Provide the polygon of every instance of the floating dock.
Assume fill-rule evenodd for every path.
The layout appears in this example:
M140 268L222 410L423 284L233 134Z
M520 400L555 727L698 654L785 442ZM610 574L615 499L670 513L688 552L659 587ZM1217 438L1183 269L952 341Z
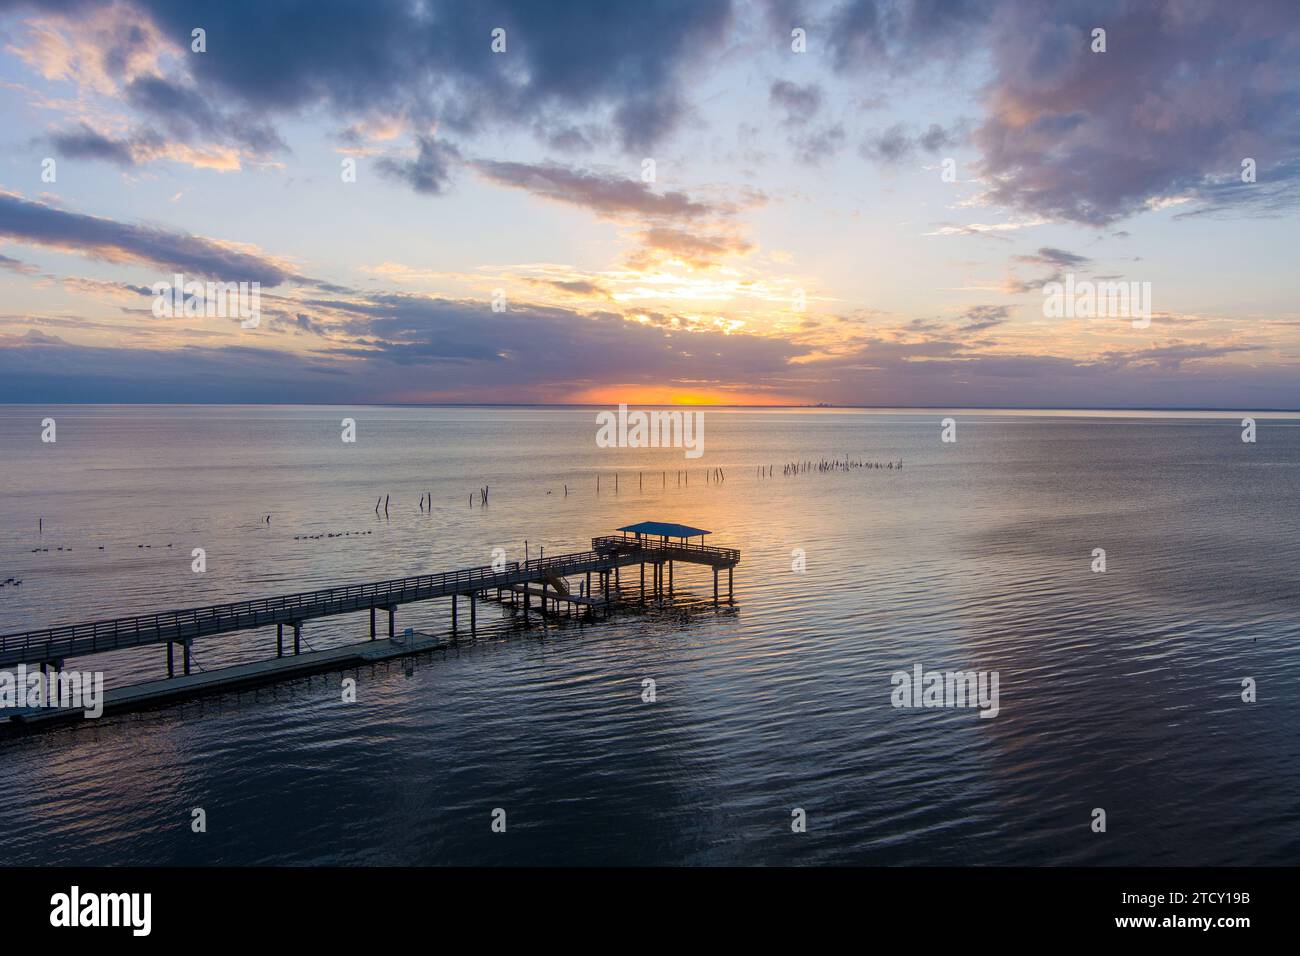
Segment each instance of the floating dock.
M674 562L704 565L713 569L713 602L720 603L720 573L727 571L727 603L733 602L733 572L741 557L737 550L694 544L690 538L710 533L685 526L648 522L619 529L623 534L593 538L590 551L419 576L211 606L66 625L0 636L0 669L25 664L61 670L66 659L149 645L165 645L168 678L105 691L103 713L118 712L416 654L455 644L459 630L458 601L468 598L471 638L477 629L477 602L491 596L522 610L525 625L535 604L538 615L583 612L589 616L628 601L620 576L622 569L639 566L640 578L633 599L642 603L672 595ZM274 625L276 632L276 657L199 673L191 673L191 648L196 640ZM325 650L301 653L302 626L314 618L369 611L370 640ZM439 598L451 599L451 637L446 640L426 633L396 634L396 611L400 605ZM21 723L41 726L84 718L80 709L31 708L0 715ZM377 611L387 611L387 639L380 639L377 629ZM181 651L181 675L176 674L175 648ZM292 630L291 654L286 647L286 626ZM576 594L566 579L580 578ZM647 567L651 578L647 593Z

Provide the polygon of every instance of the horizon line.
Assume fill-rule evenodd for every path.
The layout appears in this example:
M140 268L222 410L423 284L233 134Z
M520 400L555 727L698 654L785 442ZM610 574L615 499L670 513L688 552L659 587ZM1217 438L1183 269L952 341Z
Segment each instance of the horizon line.
M1270 412L1300 414L1300 408L1241 406L1224 407L1183 405L1141 406L960 405L954 404L914 405L809 403L797 404L685 403L643 403L475 402L384 402L380 401L330 402L235 402L224 401L193 402L0 402L0 407L269 407L275 408L296 407L344 408L357 407L428 408L539 408L606 409L623 405L630 408L778 410L882 410L915 411L951 410L970 411L1060 411L1083 412Z

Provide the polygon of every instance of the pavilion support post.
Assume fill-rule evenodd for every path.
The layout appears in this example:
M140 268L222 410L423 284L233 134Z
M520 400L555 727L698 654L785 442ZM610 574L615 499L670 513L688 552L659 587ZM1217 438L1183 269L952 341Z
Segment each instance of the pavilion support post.
M295 656L300 654L301 631L301 622L295 621L293 622L294 640L294 654Z
M395 639L395 613L396 605L388 606L388 636L390 640Z
M728 603L730 604L734 603L733 576L734 569L732 567L728 567Z
M168 677L170 678L174 676L174 643L168 640L167 645L167 667Z
M370 640L377 640L376 617L376 608L372 606L370 609Z
M670 597L673 595L673 563L670 559L668 563L668 592Z
M277 623L277 658L283 658L283 623Z
M719 594L718 568L717 570L716 566L713 570L713 601L716 606L718 604Z
M645 602L645 563L641 561L640 568L640 600L643 605Z
M188 640L183 642L183 674L188 676L191 672L191 652L190 643Z

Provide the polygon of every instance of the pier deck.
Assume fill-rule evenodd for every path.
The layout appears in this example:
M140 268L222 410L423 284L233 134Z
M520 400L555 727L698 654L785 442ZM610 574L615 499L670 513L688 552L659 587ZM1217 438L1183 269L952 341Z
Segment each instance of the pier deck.
M103 693L103 715L138 710L202 696L255 687L299 677L369 665L454 645L456 640L417 632L402 639L359 642L284 658L264 660L110 689ZM81 708L51 708L29 707L10 712L9 717L22 725L36 727L75 722L85 719Z
M654 567L656 581L662 581L662 568L677 562L707 565L714 570L714 600L718 600L718 573L727 569L730 595L731 571L741 558L737 550L640 538L605 536L592 539L592 550L494 567L480 567L245 601L52 627L0 636L0 668L22 663L61 666L65 659L148 645L167 644L169 673L174 644L183 647L187 677L191 644L197 638L277 625L277 658L284 657L284 625L293 627L294 656L298 657L300 631L304 622L316 618L369 610L371 640L377 640L375 613L381 609L388 611L388 638L395 637L395 609L402 604L451 597L454 622L457 597L468 596L472 602L483 592L542 584L572 575L598 575L599 591L587 590L593 604L610 605L612 575L616 581L619 568L640 564ZM566 601L573 598L552 592L550 596ZM530 595L525 593L525 615Z

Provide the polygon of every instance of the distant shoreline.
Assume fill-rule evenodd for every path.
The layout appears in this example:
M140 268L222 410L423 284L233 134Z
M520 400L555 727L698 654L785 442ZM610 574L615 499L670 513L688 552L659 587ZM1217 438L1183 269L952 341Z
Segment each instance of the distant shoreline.
M979 413L1074 412L1100 414L1131 413L1300 414L1300 408L1161 406L1138 407L1132 406L985 406L929 405L910 406L855 404L749 404L629 403L628 408L688 408L757 411L881 411L898 413L948 411ZM61 407L126 408L389 408L530 409L606 409L612 406L607 403L469 403L444 402L430 403L364 402L325 403L321 402L248 403L226 402L33 402L0 402L0 408Z

